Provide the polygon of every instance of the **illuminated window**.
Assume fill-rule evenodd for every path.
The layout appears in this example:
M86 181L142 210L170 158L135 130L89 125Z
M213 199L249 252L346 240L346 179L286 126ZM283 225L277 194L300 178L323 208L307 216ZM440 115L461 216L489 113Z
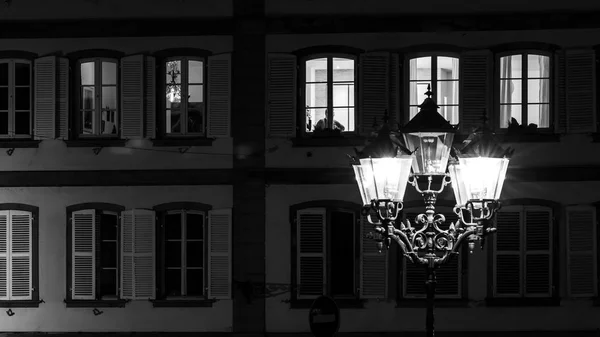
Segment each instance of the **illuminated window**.
M168 135L204 135L205 131L205 112L206 108L205 101L205 61L199 58L177 57L166 59L164 66L166 79L165 82L165 101L164 122L165 120L164 132Z
M106 59L89 59L80 61L79 66L80 77L79 80L79 107L80 119L78 132L82 136L116 136L119 132L118 99L118 65L116 60Z

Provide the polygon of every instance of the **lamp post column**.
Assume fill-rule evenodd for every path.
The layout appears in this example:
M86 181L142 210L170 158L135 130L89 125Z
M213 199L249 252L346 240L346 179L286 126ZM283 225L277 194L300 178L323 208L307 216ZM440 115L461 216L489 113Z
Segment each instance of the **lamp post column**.
M427 265L426 268L427 279L426 282L427 302L426 325L426 337L434 337L434 303L435 293L436 279L435 270L433 266Z

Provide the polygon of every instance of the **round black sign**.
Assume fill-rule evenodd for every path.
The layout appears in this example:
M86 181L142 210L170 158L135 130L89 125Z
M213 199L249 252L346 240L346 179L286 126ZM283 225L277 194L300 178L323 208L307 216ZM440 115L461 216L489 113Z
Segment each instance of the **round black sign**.
M339 330L340 320L340 312L338 306L332 298L325 296L319 296L313 303L309 311L309 322L311 331L315 337L331 337Z

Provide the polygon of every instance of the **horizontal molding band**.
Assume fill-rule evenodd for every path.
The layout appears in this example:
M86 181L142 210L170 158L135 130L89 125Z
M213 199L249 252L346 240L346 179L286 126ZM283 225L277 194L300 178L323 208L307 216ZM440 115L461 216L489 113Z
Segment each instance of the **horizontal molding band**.
M405 32L495 31L512 30L571 29L600 28L600 11L575 11L545 12L457 14L431 14L427 13L388 15L350 15L344 16L327 14L319 15L305 15L271 16L264 18L206 17L166 18L96 19L8 20L0 22L0 38L74 38L93 37L194 36L246 34L296 34Z
M192 169L170 170L105 170L83 171L1 171L0 175L1 187L38 187L83 186L154 186L187 185L246 185L253 184L282 185L331 184L356 184L352 168L268 168L263 170L251 169ZM532 182L600 181L600 166L572 167L517 168L508 170L507 177L508 181Z
M541 336L548 337L597 337L597 331L588 330L576 331L571 330L559 331L536 330L526 331L513 330L501 331L444 331L436 328L436 336L441 337L476 337L480 336L491 337L505 337L509 335L512 337L537 337ZM267 332L263 333L221 332L111 332L109 336L120 337L155 337L172 336L185 337L189 336L218 337L315 337L310 333L273 333ZM419 337L423 336L424 331L394 331L392 332L338 332L334 336L345 337ZM51 332L53 337L87 337L106 336L107 332ZM4 332L2 336L9 337L45 337L49 334L45 332Z

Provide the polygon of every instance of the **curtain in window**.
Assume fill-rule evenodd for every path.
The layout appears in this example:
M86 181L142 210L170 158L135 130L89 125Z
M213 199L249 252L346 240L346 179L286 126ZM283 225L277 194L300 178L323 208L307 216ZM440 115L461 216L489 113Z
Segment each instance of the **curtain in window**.
M550 123L549 118L550 118L549 107L549 95L550 91L549 84L549 80L542 80L539 89L539 102L544 103L540 105L540 110L539 123L538 127L549 127ZM542 56L538 58L540 73L542 77L549 77L549 57Z
M511 111L511 105L504 105L512 103L511 99L514 88L511 78L512 62L512 57L508 56L509 57L503 57L500 59L501 65L501 70L500 79L510 79L508 80L500 80L500 101L501 105L500 110L500 125L505 126L505 123L510 123Z
M459 81L457 80L451 82L452 104L457 104L459 101ZM450 109L451 113L451 116L447 116L450 117L449 121L453 123L453 124L458 122L459 120L458 111L459 110L454 107ZM452 67L453 71L457 71L458 73L459 65L459 58L452 58ZM459 77L453 76L453 78L457 78Z
M409 88L410 93L409 94L410 100L409 106L413 102L418 102L415 104L420 104L418 101L419 97L418 96L418 85L414 84L416 85L411 86L409 85L410 90ZM417 59L412 59L410 63L410 75L409 79L413 80L417 80L418 76ZM410 114L413 110L413 108L409 108L409 117L411 120L414 116ZM418 111L418 109L415 109L415 115ZM414 82L417 83L419 82Z

